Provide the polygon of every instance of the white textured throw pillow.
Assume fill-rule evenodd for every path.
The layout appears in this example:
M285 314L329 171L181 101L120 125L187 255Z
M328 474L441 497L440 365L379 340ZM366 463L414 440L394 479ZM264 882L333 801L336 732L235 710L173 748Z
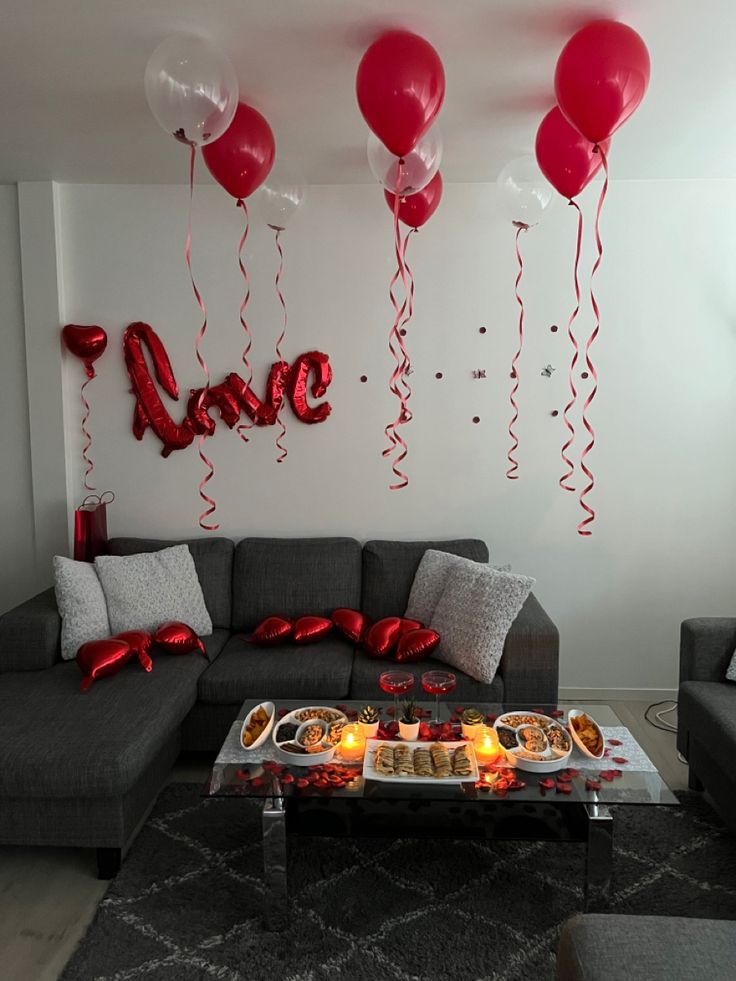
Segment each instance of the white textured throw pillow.
M733 654L729 665L727 669L726 676L727 680L736 682L736 649Z
M210 635L213 629L193 560L187 545L179 545L153 552L122 556L97 556L95 563L107 602L110 625L113 633L137 629L155 631L164 621L175 620L186 622L199 636Z
M450 570L445 587L430 623L431 628L439 633L441 638L435 657L461 670L480 682L491 683L497 671L508 631L532 589L535 580L528 577L498 571L479 564L479 569L471 570L458 566Z
M451 570L457 568L464 569L470 572L490 568L508 572L511 566L489 566L485 563L472 560L447 552L429 549L425 551L414 578L406 610L404 616L426 624L430 623L440 598L445 588Z
M61 657L66 660L74 659L80 646L90 641L108 638L111 632L105 596L94 565L60 556L53 556L53 568L56 599L61 619Z

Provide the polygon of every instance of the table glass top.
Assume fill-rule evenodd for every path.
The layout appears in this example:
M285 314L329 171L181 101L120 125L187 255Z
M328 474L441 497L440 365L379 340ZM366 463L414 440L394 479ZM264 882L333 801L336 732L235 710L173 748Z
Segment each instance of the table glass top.
M473 704L490 723L503 712L540 712L558 717L559 723L567 724L567 709L582 709L600 725L606 742L606 758L591 760L574 747L565 770L554 772L531 772L511 768L502 759L490 766L480 763L479 780L462 783L417 783L363 778L363 762L344 764L335 759L322 767L309 766L307 756L304 766L287 765L270 736L256 750L244 749L240 737L243 720L258 701L249 699L241 707L216 760L203 792L208 796L259 798L315 798L329 800L477 801L479 805L504 799L516 802L548 800L558 806L573 803L602 804L675 805L679 803L642 749L609 706L597 704L523 705ZM439 707L443 728L423 732L430 739L460 739L459 703L447 698ZM328 700L323 704L343 711L352 722L366 702L346 701L336 704ZM308 704L304 701L281 700L276 703L277 718L274 731L284 714ZM392 720L393 702L372 702L380 712L381 726L388 726ZM428 701L418 703L428 717L434 704Z

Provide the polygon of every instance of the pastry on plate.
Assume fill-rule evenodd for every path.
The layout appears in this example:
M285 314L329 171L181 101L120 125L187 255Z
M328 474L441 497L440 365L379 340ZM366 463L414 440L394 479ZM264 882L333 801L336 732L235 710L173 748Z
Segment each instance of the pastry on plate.
M439 778L444 778L449 776L451 772L451 764L449 755L446 748L441 743L435 743L431 745L430 750L435 772L435 776Z
M385 744L380 744L376 749L374 761L374 767L377 773L387 776L393 776L395 772L394 752L393 748Z
M467 746L461 745L454 751L452 759L452 765L453 773L458 776L469 776L472 771L472 766Z
M431 754L429 748L425 746L415 748L413 756L414 772L416 776L425 777L432 777L434 772Z

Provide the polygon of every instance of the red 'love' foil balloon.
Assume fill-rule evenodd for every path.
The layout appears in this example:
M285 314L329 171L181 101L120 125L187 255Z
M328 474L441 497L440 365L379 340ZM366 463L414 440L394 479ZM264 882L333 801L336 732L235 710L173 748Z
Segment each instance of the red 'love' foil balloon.
M338 608L332 612L332 620L336 627L350 640L354 643L360 643L368 625L368 621L365 615L358 611L346 608Z
M97 679L112 675L121 669L123 665L135 655L135 651L125 641L114 638L87 642L80 647L77 653L76 662L84 676L80 690L85 693Z
M387 617L376 622L366 632L363 643L367 653L374 658L384 658L390 653L398 641L401 631L402 617Z
M295 622L293 632L293 641L298 644L307 644L319 641L329 633L333 628L333 624L331 620L320 616L306 615L298 618Z
M262 621L255 629L250 638L251 643L263 646L269 646L278 644L284 642L290 637L293 628L291 623L287 620L281 617L275 616L269 616Z
M439 643L441 637L436 631L426 628L411 630L402 636L399 640L394 659L399 663L415 663L425 659L435 650Z
M154 636L154 643L167 653L174 654L183 654L198 650L206 657L206 652L204 643L190 626L180 621L170 621L161 625L157 630Z

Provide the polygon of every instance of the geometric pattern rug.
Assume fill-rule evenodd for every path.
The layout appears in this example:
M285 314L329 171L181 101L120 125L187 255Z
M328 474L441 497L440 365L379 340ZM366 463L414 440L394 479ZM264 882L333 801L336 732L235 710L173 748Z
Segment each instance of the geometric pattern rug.
M261 927L260 908L263 893L259 803L241 799L201 799L199 784L174 784L165 788L62 976L63 981L397 981L552 981L560 924L582 908L583 845L565 843L289 838L289 925L283 933L269 933ZM736 919L736 841L697 794L682 794L682 808L631 807L617 808L611 912Z

